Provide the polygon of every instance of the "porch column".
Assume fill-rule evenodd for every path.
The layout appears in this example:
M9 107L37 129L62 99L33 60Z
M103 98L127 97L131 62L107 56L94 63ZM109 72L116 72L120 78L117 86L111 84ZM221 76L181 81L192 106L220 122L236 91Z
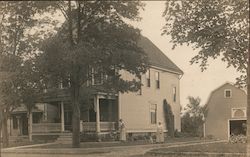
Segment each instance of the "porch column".
M61 132L64 132L65 130L64 126L65 122L64 117L64 103L65 102L61 101Z
M29 141L32 141L33 127L32 129L33 121L33 115L32 111L30 111L29 116L29 123L28 121L29 127Z
M122 109L122 105L121 101L122 103L121 98L121 94L119 91L118 100L118 120L122 118L122 113L121 115Z
M99 101L99 97L100 96L96 95L94 103L95 103L94 106L95 104L96 112L96 130L97 136L100 132L100 114Z
M13 132L12 134L13 130L13 117L11 115L10 120L10 134L12 137Z
M21 117L20 116L16 116L17 120L17 123L18 135L21 135L22 133L21 128L20 119Z

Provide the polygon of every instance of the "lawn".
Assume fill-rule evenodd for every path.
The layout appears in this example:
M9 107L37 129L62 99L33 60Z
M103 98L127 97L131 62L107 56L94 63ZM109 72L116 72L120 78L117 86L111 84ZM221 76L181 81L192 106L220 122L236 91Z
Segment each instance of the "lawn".
M20 141L16 142L10 142L8 147L13 147L24 146L28 145L43 144L48 142L46 141L31 141L33 142L25 141Z
M188 152L201 152L218 153L246 153L246 144L239 143L235 144L227 143L214 143L212 144L205 144L189 146L178 147L170 148L166 148L154 149L149 152L152 152Z
M139 141L135 141L121 142L117 141L109 142L82 142L80 146L82 148L97 148L106 147L123 146L128 146L139 145L143 145L152 144L148 141L140 140ZM168 138L165 143L181 142L194 141L199 141L199 138ZM46 149L55 148L70 148L73 146L70 144L54 144L50 145L37 147L34 148L42 148Z

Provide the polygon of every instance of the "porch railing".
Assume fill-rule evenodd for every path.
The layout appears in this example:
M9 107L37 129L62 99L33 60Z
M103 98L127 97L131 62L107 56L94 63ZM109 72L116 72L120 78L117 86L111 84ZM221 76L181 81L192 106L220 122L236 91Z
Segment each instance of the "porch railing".
M116 130L115 124L117 123L115 122L100 122L100 130L103 131L112 131ZM81 122L81 131L96 131L96 122Z
M36 124L32 124L32 132L35 133L45 133L56 132L60 132L61 130L61 123L34 123Z

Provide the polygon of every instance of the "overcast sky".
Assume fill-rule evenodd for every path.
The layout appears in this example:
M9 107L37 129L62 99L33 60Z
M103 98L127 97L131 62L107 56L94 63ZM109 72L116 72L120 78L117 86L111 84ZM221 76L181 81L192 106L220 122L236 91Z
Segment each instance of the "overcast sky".
M143 18L140 22L132 24L141 29L143 35L147 37L159 48L179 67L184 71L184 74L180 81L181 104L184 105L188 103L187 98L189 96L200 97L202 101L202 104L206 103L210 92L221 85L226 82L235 82L235 78L239 75L234 68L226 68L227 64L223 62L219 59L210 61L208 69L204 72L201 71L198 65L190 65L189 61L197 52L190 47L184 46L180 46L172 50L172 43L170 43L170 36L161 36L161 30L164 24L164 18L162 17L162 13L165 7L165 1L145 1L146 5L145 10L141 12L141 17Z

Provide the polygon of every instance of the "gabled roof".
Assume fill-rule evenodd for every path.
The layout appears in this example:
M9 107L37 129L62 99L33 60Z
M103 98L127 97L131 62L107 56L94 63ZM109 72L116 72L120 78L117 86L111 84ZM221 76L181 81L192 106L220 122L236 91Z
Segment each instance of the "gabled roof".
M220 89L221 88L227 85L229 85L240 90L244 93L246 94L246 90L245 92L244 90L239 88L234 85L234 83L230 82L225 82L225 83L221 85L212 91L211 92L208 97L206 104L208 104L211 97L213 93Z
M162 51L147 38L143 36L142 36L138 43L138 44L145 52L148 56L150 65L153 66L157 67L162 68L169 71L183 75L183 71L168 58Z

